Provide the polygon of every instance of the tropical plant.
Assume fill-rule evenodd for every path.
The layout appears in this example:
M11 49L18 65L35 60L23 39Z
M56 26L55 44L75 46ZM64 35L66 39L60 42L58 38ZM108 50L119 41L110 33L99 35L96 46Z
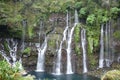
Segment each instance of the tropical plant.
M4 60L2 61L0 61L0 80L33 80L33 77L29 75L24 77L22 75L18 66L14 67L13 67Z

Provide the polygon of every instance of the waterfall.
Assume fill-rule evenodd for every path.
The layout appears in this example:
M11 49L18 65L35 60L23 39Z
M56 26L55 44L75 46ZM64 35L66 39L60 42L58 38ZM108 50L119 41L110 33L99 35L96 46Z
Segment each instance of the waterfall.
M42 72L44 71L44 67L45 57L45 53L47 49L47 37L45 37L45 39L41 47L40 44L41 43L36 43L36 46L38 53L37 68L37 70L35 71Z
M26 29L26 24L27 26L26 22L27 24L26 20L23 20L22 23L23 26L22 33L23 31L22 36L22 49L21 50L23 51L25 47L25 35L26 31L25 33Z
M61 53L62 47L62 42L61 40L59 51L58 49L57 57L57 61L55 67L56 65L55 71L55 75L60 75L61 73L61 55L62 51Z
M87 30L83 29L81 31L81 41L82 45L83 57L83 73L85 73L89 70L87 70L87 65L86 60L87 62L86 57L86 31Z
M5 45L3 45L1 43L1 45L3 49L3 50L0 51L0 53L4 58L4 60L5 58L7 62L11 65L13 66L11 67L16 67L17 58L17 54L18 44L17 40L15 40L11 38L12 39L8 39L4 40L7 42L4 44L8 44L7 45L9 52L9 56L7 55L7 51L5 49Z
M100 49L100 53L99 64L99 68L103 68L104 66L104 62L106 67L110 67L110 65L111 65L113 61L113 56L114 58L113 54L113 50L112 39L111 33L112 35L111 21L108 21L107 23L106 21L105 28L104 30L104 26L102 23L101 28L101 34L100 47L101 45ZM104 32L105 30L105 34Z
M75 26L79 23L78 14L76 9L75 12Z
M67 72L65 73L69 74L72 74L73 73L72 69L71 56L71 47L72 37L75 26L71 29L69 36L68 34L68 39L67 50L66 48L67 52Z
M43 27L43 22L41 20L40 24L38 36L39 36L39 43L36 43L36 46L38 53L37 68L36 71L41 72L45 71L44 70L44 66L45 58L45 53L47 49L47 36L45 34L45 38L43 43L42 44L41 46L40 41L41 31Z
M17 54L17 48L18 42L13 40L14 39L7 39L6 42L7 40L9 50L10 56L11 57L13 62L12 63L12 64L15 68L15 64L17 59L16 52ZM12 45L11 47L11 43L12 41Z
M108 57L109 55L109 51L108 47L109 49L108 40L109 40L108 37L109 33L108 35L108 24L106 22L105 33L105 58L106 66L109 67L110 65L109 66L109 61Z
M66 22L66 27L64 31L63 32L63 41L67 40L66 39L67 33L69 26L69 17L68 12L67 10Z
M78 22L78 17L77 10L75 10L75 21L74 25L71 30L69 34L68 32L67 46L67 50L66 48L67 54L67 69L66 74L72 74L73 73L72 68L71 57L72 53L71 55L71 49L72 37L74 30Z
M112 44L111 39L111 24L110 23L112 22L108 21L106 24L105 29L105 44L106 42L105 47L105 61L106 67L110 67L110 65L111 65L113 61L112 56L113 56L112 53L112 46L111 42Z
M101 28L101 32L100 45L100 53L99 64L99 68L103 68L104 64L104 25L102 23Z
M12 65L10 61L10 58L5 54L7 53L3 50L1 50L0 53L7 62L11 65ZM2 47L4 46L2 45L1 45Z
M64 31L63 32L63 38L60 44L60 46L57 54L57 58L55 66L56 66L55 70L55 74L58 75L62 74L61 73L61 52L62 54L61 50L62 52L62 47L63 41L67 40L67 50L66 48L67 54L67 69L66 74L72 74L73 73L72 69L71 58L71 49L72 37L74 30L78 22L78 17L77 10L75 10L75 23L70 32L70 33L67 34L67 33L69 26L69 17L68 12L67 10L66 21L66 27ZM68 40L66 36L68 35Z
M68 25L68 16L69 18L68 13L67 11L66 22L66 27L64 31L63 32L63 39L60 44L60 46L58 50L57 56L57 60L55 61L57 61L55 65L55 73L53 74L57 75L60 75L61 73L61 59L62 47L63 41L65 41L66 40L67 32L69 26Z

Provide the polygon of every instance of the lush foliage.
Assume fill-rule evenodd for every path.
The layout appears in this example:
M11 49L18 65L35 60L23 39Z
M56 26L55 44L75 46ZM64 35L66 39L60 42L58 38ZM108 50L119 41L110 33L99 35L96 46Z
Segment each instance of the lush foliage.
M72 11L75 9L77 9L79 14L79 18L81 19L83 23L87 23L83 25L85 25L88 32L88 40L91 50L90 48L90 52L92 52L92 43L94 42L96 47L99 43L97 42L98 40L99 34L95 33L100 31L100 26L101 24L106 22L111 19L116 19L119 15L120 12L119 5L120 7L119 2L112 0L108 3L106 1L100 0L40 0L42 1L36 0L25 0L21 1L7 0L1 0L0 3L0 8L1 6L0 13L0 24L6 25L6 24L13 29L9 32L14 32L10 35L16 34L13 33L18 33L15 35L19 36L20 38L21 31L23 24L21 23L25 18L27 21L27 36L30 38L34 37L35 32L33 31L35 27L39 26L40 21L42 18L45 22L48 19L51 13L65 13L67 9L68 10ZM46 31L48 31L47 29Z
M32 48L28 47L24 49L23 53L26 54L30 54L31 50L31 49Z
M75 2L75 7L78 11L79 13L79 17L87 30L87 34L88 46L88 53L93 53L94 49L99 46L99 40L100 32L100 28L101 24L105 23L110 20L112 19L116 19L119 15L120 12L119 9L120 11L119 7L119 3L116 3L118 2L111 0L108 4L107 1L95 0L77 0L76 4ZM118 33L116 32L114 35L115 35ZM119 37L118 35L117 37Z
M29 76L23 77L20 71L18 66L20 65L16 66L17 67L11 67L11 65L7 63L7 62L3 60L4 61L0 61L0 80L33 80L33 77Z
M81 27L80 26L82 25L78 24L75 29L75 35L74 33L75 37L74 35L75 43L75 52L78 54L82 53L80 51L80 29Z
M113 71L109 71L104 74L101 79L102 80L120 80L120 71L118 70L111 70Z
M11 27L15 27L15 30L19 30L23 28L22 27L21 21L25 19L27 20L28 31L28 35L30 38L34 37L34 33L33 31L36 26L38 26L38 21L39 23L41 18L46 19L49 17L50 13L56 13L60 12L65 13L67 9L70 10L74 10L75 8L77 9L79 13L79 17L85 19L87 24L90 25L94 25L96 27L100 27L96 25L100 24L99 25L104 22L108 21L109 19L116 18L118 15L120 11L119 7L119 3L114 1L115 0L110 0L112 1L108 3L110 4L106 4L106 1L96 0L40 0L42 1L36 0L25 0L21 1L7 0L1 0L0 3L0 8L1 6L0 13L0 24L2 24L6 25L6 24ZM109 9L108 7L109 5Z
M110 9L112 18L116 19L119 15L118 14L120 13L120 9L116 7L114 7Z

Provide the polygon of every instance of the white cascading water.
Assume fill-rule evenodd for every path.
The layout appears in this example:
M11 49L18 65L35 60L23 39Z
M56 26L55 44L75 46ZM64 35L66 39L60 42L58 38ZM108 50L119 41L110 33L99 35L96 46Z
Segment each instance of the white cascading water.
M5 52L4 47L1 43L3 50L0 51L1 55L5 58L3 59L7 59L6 60L12 67L16 67L17 57L17 52L18 44L17 40L11 39L6 39L8 50L9 48L9 55L8 57L6 50Z
M23 20L22 23L23 27L22 32L22 43L21 48L21 52L23 52L25 48L25 36L27 23L26 20ZM23 70L22 61L21 56L18 62L20 63L18 63L19 65L19 69L22 70Z
M66 48L67 52L67 70L66 74L72 74L73 73L72 69L71 56L71 48L72 36L75 26L71 29L69 36L68 34L69 38L68 36L69 39L68 40L67 50Z
M109 63L108 54L109 56L108 49L109 51L108 47L109 49L108 40L108 24L106 22L105 33L105 62L107 67L109 67Z
M75 11L75 21L74 25L71 30L69 34L68 32L68 37L67 41L68 39L67 44L67 50L66 48L67 54L67 69L66 74L73 74L72 68L71 57L71 50L72 36L75 28L78 23L78 14L76 9Z
M113 46L111 40L112 40L111 35L112 31L111 33L111 25L109 20L108 22L106 22L105 26L105 30L104 29L104 25L101 25L101 34L100 47L101 45L100 49L100 53L99 64L99 68L103 68L104 67L104 63L106 67L110 67L110 65L111 65L113 61L113 56L114 58L113 53L112 49L113 51ZM105 31L105 33L103 32Z
M111 42L112 44L111 39L111 27L110 22L111 21L107 22L105 28L106 26L105 31L105 44L106 42L105 47L105 61L106 67L110 67L110 65L111 65L113 61L112 49L112 45Z
M67 33L69 26L69 17L68 12L67 10L66 22L66 27L63 33L63 41L67 40L66 39Z
M99 64L99 68L103 68L104 66L104 25L102 23L101 28L101 32L100 45L100 53Z
M11 65L12 65L10 61L10 58L7 56L5 51L4 50L4 49L0 51L0 53L7 62ZM4 48L2 44L1 43L2 48Z
M62 51L61 53L62 47L62 42L61 40L59 51L58 49L57 57L57 61L55 65L55 73L53 74L57 75L60 75L61 73L61 55Z
M41 47L40 44L41 43L36 43L36 46L38 53L37 68L37 70L35 71L39 72L43 72L44 71L44 67L45 57L45 53L47 49L47 37L45 37L45 39Z
M25 48L25 35L26 31L25 33L26 29L26 24L27 26L26 21L27 20L23 20L22 23L23 26L22 33L23 31L22 36L22 47L21 51L23 51Z
M81 31L81 41L83 54L83 73L86 73L88 71L87 66L86 60L87 62L86 53L86 31L87 30L83 29Z
M18 43L15 39L15 41L12 39L7 39L6 42L7 40L9 50L10 56L11 57L13 62L12 63L13 67L17 66L15 65L17 58L17 54L16 56ZM12 45L11 47L11 43L12 41Z
M79 22L77 10L75 10L75 22L74 26L76 26Z
M109 24L108 27L109 27L108 31L109 35L109 43L108 41L109 47L109 58L110 62L109 60L109 65L111 65L112 64L114 60L114 56L113 51L114 51L113 40L113 35L112 37L113 32L112 25L112 21L110 20L108 24Z
M61 73L61 60L62 48L63 41L65 41L66 40L67 32L69 26L68 25L68 16L69 18L68 13L67 11L66 23L66 27L64 31L63 32L63 39L60 44L60 46L58 50L57 56L57 60L55 61L57 61L55 65L55 73L53 74L57 75L60 75Z

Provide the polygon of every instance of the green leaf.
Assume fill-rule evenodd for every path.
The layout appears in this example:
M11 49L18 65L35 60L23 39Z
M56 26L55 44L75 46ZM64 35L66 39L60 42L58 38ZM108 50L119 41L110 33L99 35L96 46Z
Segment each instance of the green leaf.
M96 18L94 14L92 14L87 17L87 22L86 23L90 25L94 25L95 23Z

